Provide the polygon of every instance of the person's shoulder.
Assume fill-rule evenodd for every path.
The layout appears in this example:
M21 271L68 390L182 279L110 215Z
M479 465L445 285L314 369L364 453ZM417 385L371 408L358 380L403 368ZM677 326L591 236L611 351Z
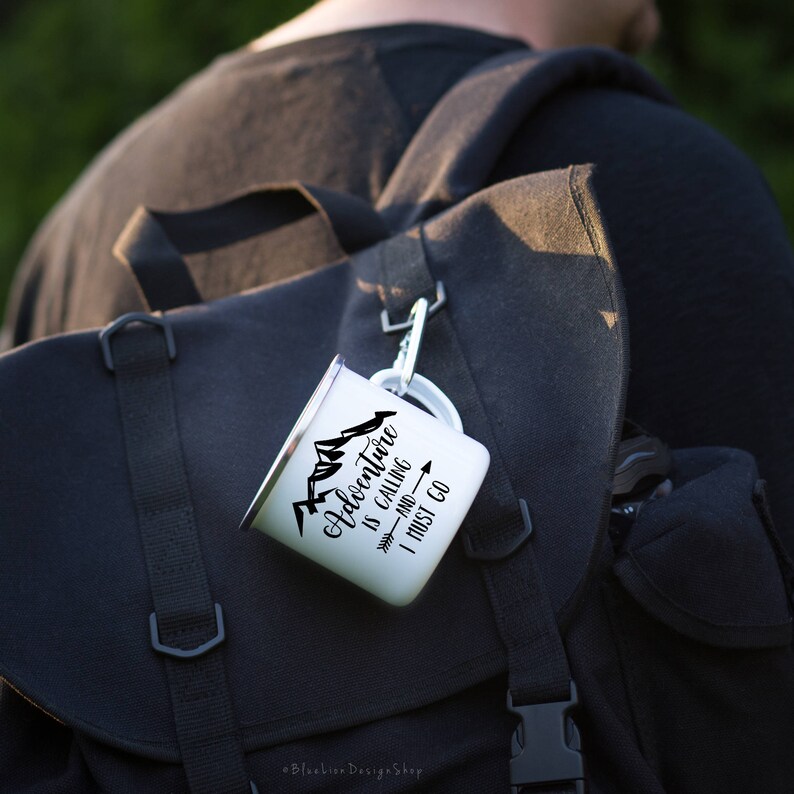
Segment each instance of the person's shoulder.
M721 134L678 106L632 91L608 87L584 87L566 89L548 98L522 126L503 156L500 168L505 171L540 170L581 162L594 162L600 172L606 171L618 178L622 176L668 181L683 178L688 184L717 178L722 181L729 177L762 184L760 173L751 160Z
M750 159L720 133L674 104L664 103L638 93L607 87L582 87L561 91L546 100L522 125L503 154L494 175L495 181L581 162L595 164L595 193L611 227L617 247L650 239L676 241L690 253L699 239L705 246L709 240L732 237L750 247L772 239L783 247L787 236L776 204L762 173Z

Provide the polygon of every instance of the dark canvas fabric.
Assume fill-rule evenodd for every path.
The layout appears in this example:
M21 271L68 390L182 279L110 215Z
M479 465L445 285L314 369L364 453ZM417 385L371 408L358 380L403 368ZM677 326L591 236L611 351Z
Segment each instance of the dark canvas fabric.
M379 295L394 294L402 273L388 264L407 250L419 251L431 277L443 279L451 300L427 331L422 368L454 399L471 434L486 437L504 484L485 486L473 514L489 520L465 528L480 544L511 530L518 495L532 504L539 583L566 628L566 647L583 706L577 715L593 791L785 790L793 774L787 740L793 729L789 567L769 520L751 456L731 450L690 450L676 454L673 493L647 506L622 548L612 550L605 534L615 450L624 410L628 374L627 319L616 263L588 168L573 167L501 183L374 247L266 288L168 312L178 351L167 371L209 588L226 613L228 639L220 649L248 772L261 790L507 790L512 719L505 709L505 690L517 672L492 602L493 579L455 543L426 591L409 609L391 610L256 533L238 534L239 516L334 352L342 351L351 368L366 375L393 359L397 340L381 333ZM0 616L4 724L18 729L0 751L0 769L11 791L186 791L165 668L148 643L152 603L129 469L129 434L94 329L45 339L5 355L0 368L3 446L12 461L0 483L6 553L0 562L0 599L13 606ZM159 328L132 325L120 332L134 351L141 334L163 346ZM633 73L628 63L603 55L624 76Z

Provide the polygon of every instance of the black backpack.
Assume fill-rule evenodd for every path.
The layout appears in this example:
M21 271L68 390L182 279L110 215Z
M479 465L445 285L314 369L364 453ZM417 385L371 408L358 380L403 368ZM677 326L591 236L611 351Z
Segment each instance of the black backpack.
M57 335L0 357L0 675L0 792L114 792L417 791L786 792L794 788L794 668L790 607L793 569L774 533L753 459L741 450L714 448L673 451L640 430L623 431L629 357L627 320L618 273L587 166L530 175L482 189L511 134L546 96L567 86L611 85L667 101L663 91L628 59L605 50L585 49L543 54L514 52L485 63L449 92L427 119L394 173L375 211L359 199L304 185L265 186L211 208L172 214L139 209L118 244L118 255L133 271L152 313L124 316L105 329ZM436 304L425 337L420 368L455 402L467 433L489 448L492 465L463 527L420 597L406 608L390 607L256 532L238 532L239 520L332 356L342 352L350 369L367 376L394 360L400 336L390 333L422 295ZM285 282L203 304L181 256L268 231L316 211L325 217L350 257Z

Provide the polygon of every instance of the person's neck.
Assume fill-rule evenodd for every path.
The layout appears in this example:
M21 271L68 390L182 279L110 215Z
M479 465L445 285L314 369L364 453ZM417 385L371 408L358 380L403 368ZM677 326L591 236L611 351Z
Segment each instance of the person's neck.
M275 47L295 41L356 29L414 23L443 24L477 29L496 35L513 38L520 37L513 28L506 4L496 0L492 0L487 4L479 0L323 0L302 14L251 43L249 49L260 50Z

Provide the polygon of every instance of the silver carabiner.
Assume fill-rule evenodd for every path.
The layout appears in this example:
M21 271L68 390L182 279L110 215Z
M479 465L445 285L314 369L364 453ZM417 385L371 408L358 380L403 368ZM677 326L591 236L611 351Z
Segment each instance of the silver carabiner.
M369 380L375 384L394 392L400 397L410 396L424 407L434 416L460 432L463 432L462 421L452 402L438 387L426 378L416 373L416 369L425 330L430 311L429 301L423 297L415 302L410 312L408 329L400 343L398 354L391 368L378 371Z
M396 394L402 398L408 391L415 373L428 316L429 301L425 298L419 298L414 304L409 315L409 319L412 323L400 343L398 355L393 365L394 369L400 370L400 383Z

